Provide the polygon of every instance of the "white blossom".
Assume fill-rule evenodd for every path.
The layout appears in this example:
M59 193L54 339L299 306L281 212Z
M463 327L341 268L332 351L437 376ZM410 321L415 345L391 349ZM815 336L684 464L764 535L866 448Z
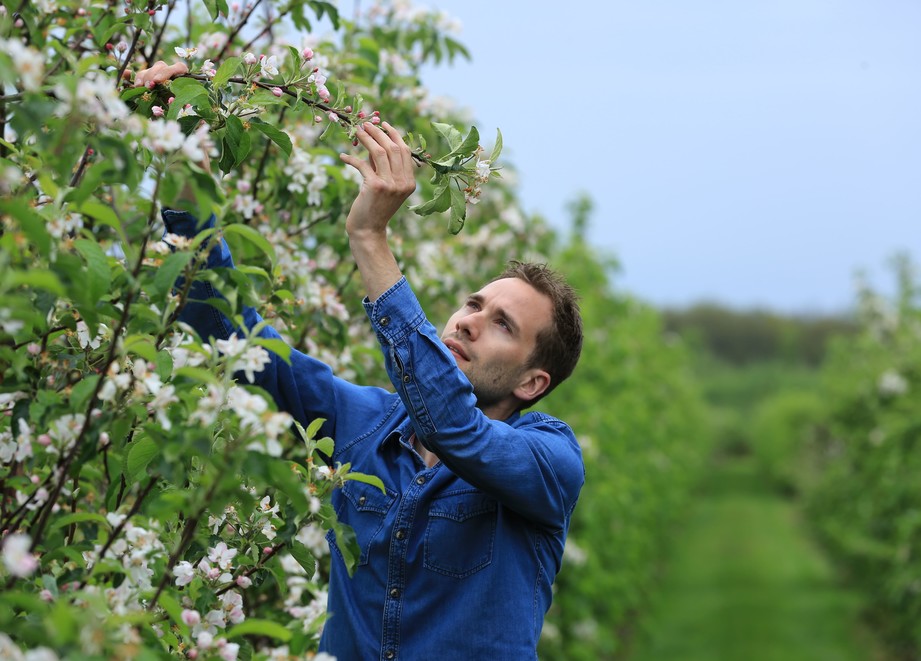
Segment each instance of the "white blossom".
M175 54L180 58L187 59L195 55L198 49L195 47L185 48L179 47L175 47L174 50Z
M44 58L38 51L16 39L0 39L0 50L8 54L16 71L20 77L23 88L29 91L35 91L40 89L44 73Z
M194 577L194 568L192 564L187 561L180 561L173 569L173 573L176 578L175 582L177 586L184 586L190 584Z
M278 75L279 71L277 67L278 64L276 55L272 55L267 57L263 55L260 59L261 71L260 73L261 77L273 77Z
M221 541L209 550L208 558L222 569L227 570L231 569L231 562L238 552L236 549L229 548L225 542Z
M185 137L182 132L180 124L176 121L172 120L167 120L163 121L153 121L148 123L146 134L142 141L142 145L146 148L156 153L171 153L182 147L185 141Z
M897 396L907 392L909 385L906 379L897 372L893 370L888 370L879 376L877 387L881 395L886 396Z
M38 560L29 550L32 541L29 535L25 534L15 533L7 536L3 542L2 553L4 564L8 572L17 577L23 578L31 575L38 568Z

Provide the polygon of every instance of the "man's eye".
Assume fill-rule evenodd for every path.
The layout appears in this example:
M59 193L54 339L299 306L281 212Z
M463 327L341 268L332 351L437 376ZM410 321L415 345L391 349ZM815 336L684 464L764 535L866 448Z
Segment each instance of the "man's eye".
M501 327L507 331L511 331L510 327L506 321L500 319L497 322Z
M467 307L472 309L477 310L479 309L479 305L474 301L470 300L472 301L467 301L466 305Z

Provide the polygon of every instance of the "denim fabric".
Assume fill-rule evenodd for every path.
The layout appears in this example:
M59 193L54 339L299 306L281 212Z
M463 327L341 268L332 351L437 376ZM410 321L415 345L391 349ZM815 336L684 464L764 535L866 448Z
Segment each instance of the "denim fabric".
M354 481L334 493L333 504L340 520L353 527L360 547L359 565L350 579L331 533L329 537L333 556L328 608L330 616L322 634L321 648L344 661L375 659L483 659L488 661L534 659L544 616L551 603L551 585L560 568L568 524L585 476L581 451L568 425L540 412L528 412L502 421L490 420L478 409L471 385L426 318L407 282L403 279L372 303L365 300L366 311L379 341L395 393L380 388L354 385L334 376L327 364L293 350L290 366L275 357L256 382L303 425L319 417L327 419L322 431L336 440L333 462L350 462L355 470L379 476L387 491ZM234 331L232 324L211 306L191 302L181 316L205 338L224 339ZM188 214L169 210L162 213L169 231L192 237L197 221ZM208 257L208 268L234 266L224 240ZM442 461L428 469L411 445L413 434ZM217 295L210 283L196 282L191 296L200 302ZM243 320L250 327L261 320L255 310L247 307ZM278 337L269 327L261 334Z

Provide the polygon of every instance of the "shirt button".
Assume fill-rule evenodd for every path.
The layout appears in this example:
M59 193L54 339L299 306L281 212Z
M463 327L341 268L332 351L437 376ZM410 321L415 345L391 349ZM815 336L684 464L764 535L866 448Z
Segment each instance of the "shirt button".
M379 321L380 325L385 327L389 325L390 321L390 317L388 316L384 316ZM387 657L390 658L392 657Z
M388 659L394 659L395 657L395 652L392 650L388 650L385 654L385 658Z
M398 598L400 593L398 589L397 588L393 588L390 592L390 597L394 598L394 599Z
M423 485L425 483L426 479L424 476L421 476L416 479L416 483L419 485Z
M365 504L366 500L366 496L362 496L358 499L358 503L360 506Z
M404 530L398 530L396 533L396 538L399 540L403 540L406 536L406 534Z
M411 375L409 373L405 373L402 378L403 383L409 383L412 379Z

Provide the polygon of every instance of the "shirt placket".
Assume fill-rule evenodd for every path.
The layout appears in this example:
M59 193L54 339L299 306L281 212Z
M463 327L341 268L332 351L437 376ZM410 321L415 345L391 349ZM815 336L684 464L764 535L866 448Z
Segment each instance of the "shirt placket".
M429 468L418 472L402 495L391 535L388 570L388 582L384 607L384 614L381 656L382 661L393 661L399 657L400 628L407 574L406 569L406 560L412 528L416 515L418 505L438 468Z

